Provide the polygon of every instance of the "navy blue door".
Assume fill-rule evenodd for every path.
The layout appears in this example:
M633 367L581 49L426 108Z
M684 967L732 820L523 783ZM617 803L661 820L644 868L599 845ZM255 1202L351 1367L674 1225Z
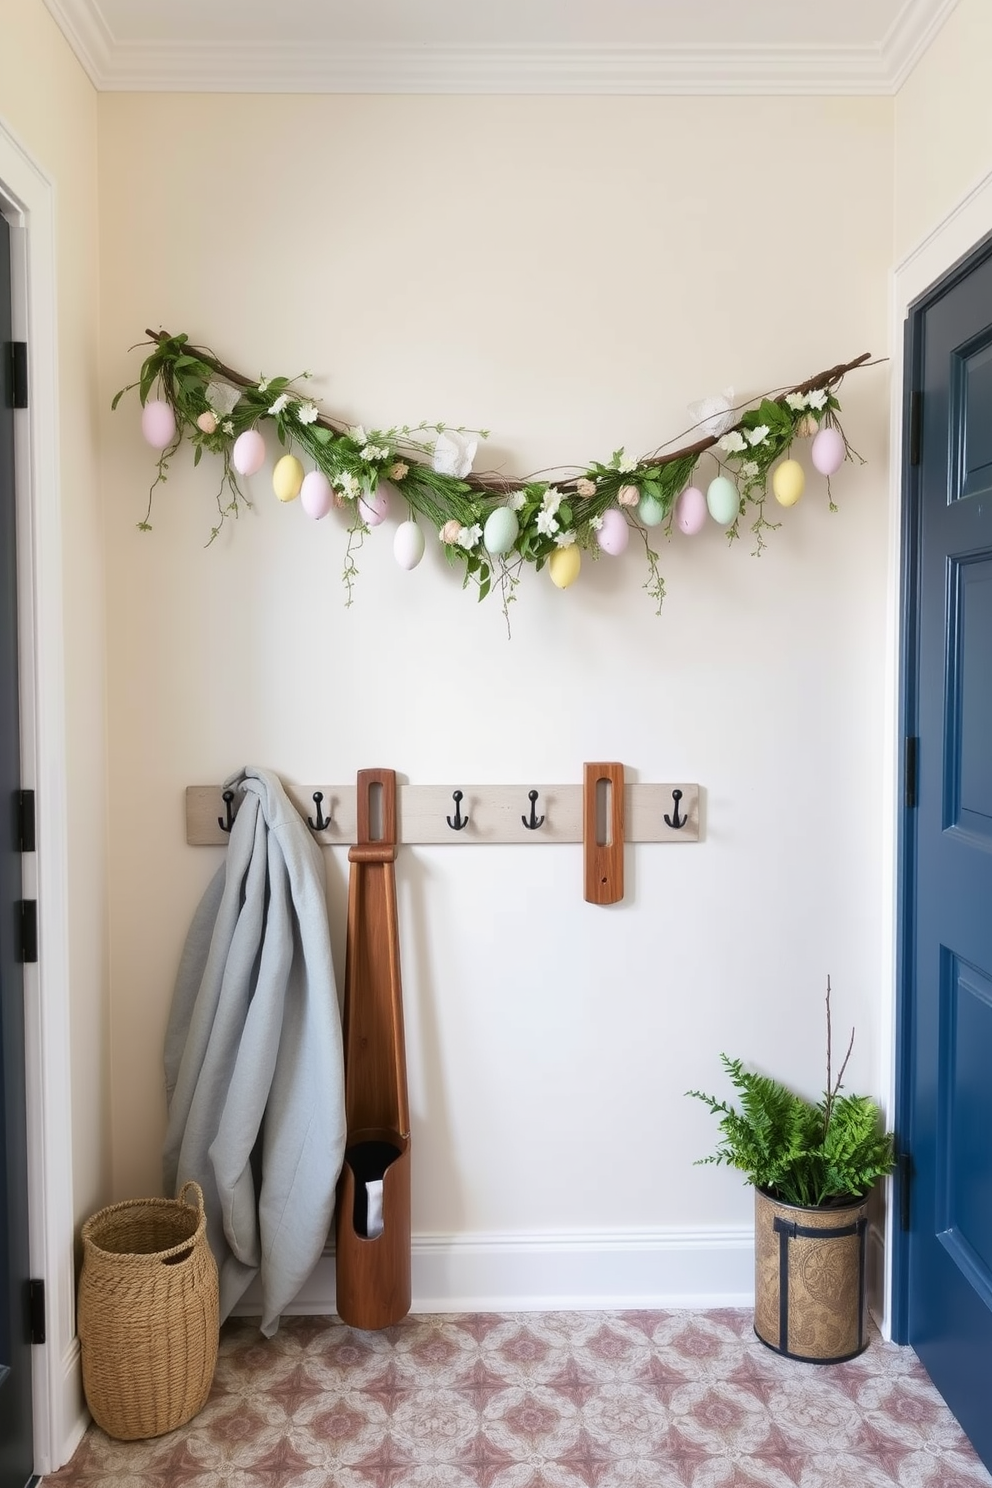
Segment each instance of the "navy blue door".
M910 625L906 670L911 733L918 734L917 803L909 812L903 1023L905 1085L900 1120L902 1143L911 1156L906 1305L907 1337L987 1465L992 1468L992 860L992 243L914 308L909 327L910 375L922 395L917 457L911 480L907 596Z
M17 625L11 348L10 249L8 224L0 215L0 1488L22 1488L30 1480L33 1460L30 1349L27 1314L29 1262L28 1256L23 994L17 909L21 898L21 862L13 806L20 785L17 672Z

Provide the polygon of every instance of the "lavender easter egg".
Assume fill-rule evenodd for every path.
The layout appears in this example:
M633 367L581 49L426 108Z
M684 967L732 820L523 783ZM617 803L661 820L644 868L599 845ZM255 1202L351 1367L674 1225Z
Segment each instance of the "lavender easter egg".
M838 470L844 461L846 454L845 442L841 433L836 427L829 425L820 429L813 440L810 449L812 462L817 471L826 476L830 476Z
M706 495L706 504L712 519L722 526L727 527L733 523L739 514L740 504L739 492L733 482L725 476L717 476L709 484Z
M144 438L154 448L160 450L165 449L174 439L176 432L176 420L171 406L163 400L153 399L145 403L141 416L141 427Z
M706 498L702 490L694 486L688 486L680 493L675 506L675 521L680 530L687 535L697 535L705 524L708 512Z
M301 506L308 516L316 520L323 518L330 511L333 501L333 491L327 478L320 470L314 470L305 475L300 491Z
M612 556L618 556L626 549L629 539L629 530L627 522L622 513L616 508L609 508L602 514L601 525L596 534L598 545L606 553Z
M417 566L423 557L425 549L425 538L422 528L414 520L407 520L399 524L394 535L393 548L395 560L402 569L411 570Z
M257 429L250 429L243 432L236 440L232 450L231 461L237 473L244 476L254 475L261 467L266 459L266 449L263 437Z
M364 523L369 527L379 526L385 519L388 514L389 505L387 491L382 487L377 487L375 491L367 493L358 500L358 511Z

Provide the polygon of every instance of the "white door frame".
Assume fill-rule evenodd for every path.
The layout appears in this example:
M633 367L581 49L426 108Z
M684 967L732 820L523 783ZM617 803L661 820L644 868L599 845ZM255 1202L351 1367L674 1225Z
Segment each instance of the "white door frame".
M15 414L15 433L21 766L23 784L38 793L37 852L24 858L24 893L39 900L39 960L25 969L25 1039L29 1206L30 1273L46 1282L47 1342L33 1348L34 1471L52 1472L67 1460L85 1428L78 1341L75 1333L70 1081L70 1003L67 899L62 556L59 478L58 351L55 197L53 185L0 119L0 210L11 226L13 336L28 343L29 407Z
M885 1091L890 1119L896 1110L896 1038L899 992L897 984L897 925L899 889L899 825L901 810L898 792L904 723L900 703L901 574L903 521L904 453L903 405L904 363L903 327L911 304L992 231L992 170L986 174L894 268L890 306L890 342L892 362L890 413L890 451L891 491L888 556L886 674L887 715L886 776L882 794L886 843L883 921L886 931L883 965L883 984L888 990L881 1013L880 1040L883 1062L881 1088ZM883 1334L890 1337L893 1312L892 1269L898 1216L891 1201L887 1206L885 1288Z

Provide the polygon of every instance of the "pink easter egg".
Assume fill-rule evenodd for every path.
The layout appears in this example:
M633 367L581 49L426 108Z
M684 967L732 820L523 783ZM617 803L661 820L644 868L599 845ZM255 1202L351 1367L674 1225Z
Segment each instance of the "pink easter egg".
M307 515L316 520L323 518L331 509L333 502L333 491L327 478L320 470L312 470L304 478L300 492L300 503Z
M812 462L817 471L826 476L830 476L838 470L843 463L846 455L846 449L843 436L837 428L831 425L827 425L819 430L812 442L810 451Z
M612 556L618 556L626 549L629 539L629 530L627 522L622 513L617 508L609 508L602 514L601 525L596 534L597 543L604 552Z
M160 450L165 449L174 439L176 432L176 420L171 406L163 400L153 399L145 403L141 416L141 427L144 438L154 448Z
M233 447L231 458L236 473L246 476L252 475L260 469L266 459L266 449L264 439L258 430L250 429L243 432L237 439Z
M697 535L705 525L708 513L706 498L702 490L690 485L681 492L676 501L675 508L675 518L677 526L685 535Z
M359 499L358 509L362 519L368 527L373 527L380 525L386 518L389 508L388 495L385 489L378 486L375 491L368 493Z

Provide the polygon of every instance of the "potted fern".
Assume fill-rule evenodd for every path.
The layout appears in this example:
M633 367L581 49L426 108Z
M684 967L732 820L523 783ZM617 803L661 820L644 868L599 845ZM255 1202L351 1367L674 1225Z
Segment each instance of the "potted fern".
M715 1152L700 1162L731 1165L742 1171L755 1190L755 1331L760 1340L781 1354L811 1362L832 1363L857 1356L867 1345L866 1250L868 1196L875 1182L893 1169L893 1135L884 1131L879 1107L868 1097L840 1093L854 1041L854 1030L836 1080L832 1073L830 978L826 992L827 1078L824 1096L816 1103L806 1100L775 1079L745 1069L740 1059L720 1058L738 1098L738 1107L694 1089L686 1094L703 1101L719 1119L721 1139Z

